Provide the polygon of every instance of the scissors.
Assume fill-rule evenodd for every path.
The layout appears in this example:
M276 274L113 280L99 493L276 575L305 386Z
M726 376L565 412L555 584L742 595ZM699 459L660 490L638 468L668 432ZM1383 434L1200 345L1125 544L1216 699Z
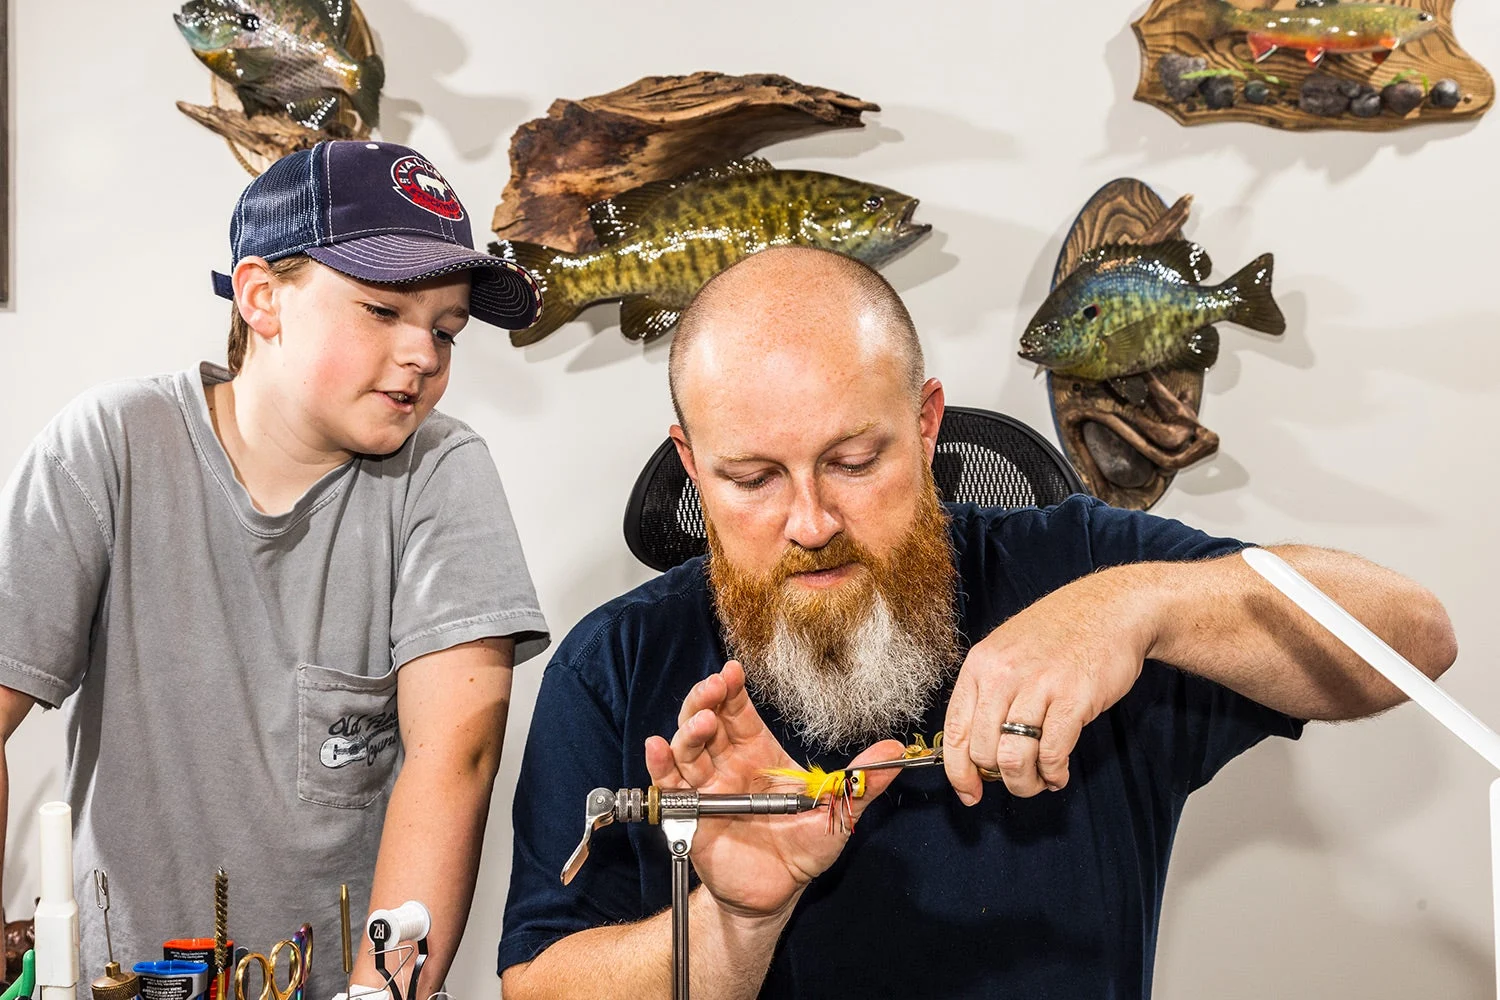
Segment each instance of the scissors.
M304 923L293 936L292 941L300 958L300 975L294 977L296 984L292 1000L305 1000L304 995L312 964L313 948L313 931L309 924Z
M866 771L892 769L903 769L942 766L944 750L941 744L927 752L917 755L909 755L894 759L874 762L860 765L848 765L845 771ZM999 780L1003 777L1000 772L984 768L977 768L981 776L986 781Z
M235 1000L251 1000L245 990L246 977L252 963L260 964L263 980L261 990L255 1000L291 1000L306 981L302 952L298 944L289 940L283 940L276 943L268 958L264 953L250 953L243 957L237 965L235 975ZM275 979L280 953L285 949L289 952L288 978L285 989L278 986Z

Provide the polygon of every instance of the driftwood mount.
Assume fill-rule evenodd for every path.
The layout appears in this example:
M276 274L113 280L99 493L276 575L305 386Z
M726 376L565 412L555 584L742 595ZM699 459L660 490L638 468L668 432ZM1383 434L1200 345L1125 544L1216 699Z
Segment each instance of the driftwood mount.
M1164 370L1148 372L1133 382L1139 393L1127 399L1107 384L1048 373L1047 382L1060 441L1067 456L1091 493L1117 507L1147 510L1159 500L1177 471L1217 452L1219 437L1197 420L1205 380L1202 371ZM1181 229L1188 215L1192 196L1185 196L1170 208L1141 181L1125 178L1111 182L1097 192L1083 208L1065 240L1051 281L1054 288L1074 270L1084 252L1108 243L1150 243L1182 238Z
M1132 25L1141 51L1141 72L1134 99L1157 107L1184 125L1237 121L1291 130L1339 129L1381 132L1419 124L1478 118L1495 102L1495 84L1489 73L1460 47L1452 27L1453 0L1384 0L1428 11L1439 21L1436 30L1395 50L1383 64L1377 64L1370 54L1326 56L1316 71L1298 49L1282 49L1256 65L1244 35L1235 34L1211 39L1202 0L1153 0L1147 12ZM1303 81L1314 72L1381 88L1405 70L1419 82L1424 74L1432 82L1449 77L1457 82L1462 96L1457 107L1442 110L1426 102L1403 116L1387 110L1372 118L1359 118L1350 113L1327 117L1304 111L1297 104ZM1209 109L1202 99L1179 103L1168 96L1156 70L1160 59L1169 52L1205 60L1209 69L1244 70L1247 63L1281 80L1277 101L1266 105L1249 104L1240 96L1231 108ZM1292 9L1297 0L1234 0L1236 5L1247 8Z
M587 218L590 204L653 181L668 179L736 159L775 142L828 130L862 127L861 113L880 110L877 105L836 91L804 85L783 76L768 74L730 76L713 72L699 72L686 76L648 77L608 94L576 100L558 99L544 117L522 124L511 137L509 179L493 217L492 228L500 238L526 240L577 253L599 247Z
M309 148L326 139L367 139L372 131L362 122L357 114L346 108L321 130L310 129L285 114L268 113L249 116L245 114L232 86L211 72L211 105L204 106L178 100L175 105L183 114L224 138L236 160L251 176L258 176L269 165L287 154ZM345 45L350 55L360 61L375 53L373 36L360 7L351 0L350 17Z

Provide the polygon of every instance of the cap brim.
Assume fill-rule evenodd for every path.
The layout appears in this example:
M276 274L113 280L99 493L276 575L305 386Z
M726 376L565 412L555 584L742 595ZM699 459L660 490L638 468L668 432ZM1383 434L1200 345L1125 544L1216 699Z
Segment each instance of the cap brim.
M319 262L356 279L376 283L408 283L462 270L473 271L469 311L473 317L508 330L520 330L532 325L540 315L541 293L536 280L523 268L513 262L436 238L399 234L382 234L345 241L331 246L311 247L304 252Z

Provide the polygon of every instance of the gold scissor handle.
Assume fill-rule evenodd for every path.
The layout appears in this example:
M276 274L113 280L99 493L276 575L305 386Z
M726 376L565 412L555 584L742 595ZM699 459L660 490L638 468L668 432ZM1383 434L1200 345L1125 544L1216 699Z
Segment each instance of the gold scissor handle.
M261 953L250 953L240 960L235 970L235 992L237 1000L250 1000L245 990L246 977L252 961L260 965L264 983L256 1000L289 1000L296 991L302 972L302 961L300 950L291 940L281 940L274 946L269 957ZM275 976L280 954L285 948L289 953L289 977L287 986L284 990L277 986Z

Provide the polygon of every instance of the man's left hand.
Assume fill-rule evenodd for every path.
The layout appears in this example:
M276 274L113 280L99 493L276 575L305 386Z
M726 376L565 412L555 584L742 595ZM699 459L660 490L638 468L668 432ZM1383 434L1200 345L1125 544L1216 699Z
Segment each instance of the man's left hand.
M1148 625L1149 601L1129 583L1129 574L1116 570L1093 574L1060 588L1006 621L971 649L962 666L947 710L943 737L945 773L962 801L969 806L981 799L983 785L979 768L1000 772L1010 793L1025 798L1067 785L1069 758L1084 726L1120 699L1135 683L1152 640ZM1007 722L1041 729L1040 738L1008 732L1000 728Z

